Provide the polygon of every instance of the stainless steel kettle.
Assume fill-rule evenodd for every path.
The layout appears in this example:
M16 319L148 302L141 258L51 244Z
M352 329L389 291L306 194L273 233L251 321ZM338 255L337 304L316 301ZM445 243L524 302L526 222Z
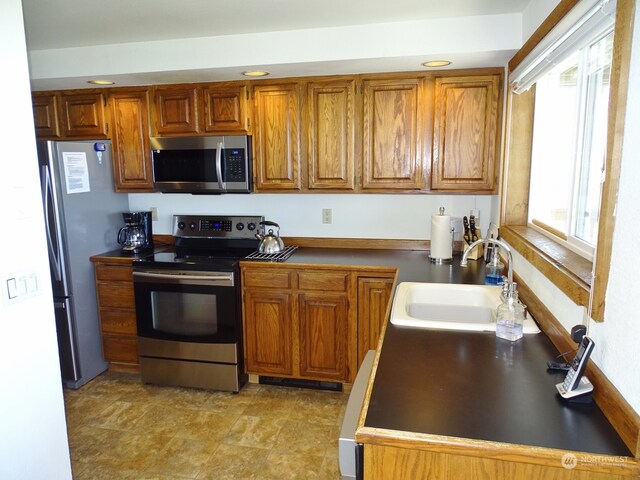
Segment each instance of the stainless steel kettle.
M273 254L281 252L284 248L284 243L279 234L280 227L277 223L269 221L263 221L258 224L266 226L271 226L277 228L277 233L274 233L273 229L269 229L267 234L258 233L254 236L261 241L260 242L258 249L260 253Z

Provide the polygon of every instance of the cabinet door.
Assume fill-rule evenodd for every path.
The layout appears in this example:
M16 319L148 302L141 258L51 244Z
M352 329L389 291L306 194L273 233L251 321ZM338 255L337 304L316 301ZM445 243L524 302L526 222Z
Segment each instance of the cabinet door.
M148 94L146 90L126 90L114 91L110 95L110 101L111 115L114 123L112 134L115 190L119 192L131 192L152 191L153 187L151 160L151 154L149 145Z
M293 357L293 341L291 302L291 295L287 292L277 292L249 289L245 289L244 296L244 331L246 368L248 373L257 374L292 375Z
M300 376L337 381L349 381L348 354L348 302L345 294L310 293L304 292L299 294L300 356Z
M153 110L152 114L153 134L157 136L177 134L198 133L199 131L197 107L198 103L197 87L155 87L153 95Z
M82 94L72 93L67 94L63 93L60 97L61 108L60 117L63 136L67 138L88 138L92 139L107 138L108 129L105 120L105 109L106 103L104 94L99 92L97 93L86 93Z
M254 87L255 117L255 127L254 160L256 180L255 185L257 190L267 191L288 190L299 190L301 186L300 179L300 116L299 85L294 83L279 85L261 85Z
M60 138L60 134L58 122L58 100L55 94L40 94L34 93L32 98L34 122L36 136L40 138L51 138L55 139Z
M420 78L409 78L405 79L372 79L364 81L363 148L363 174L362 189L397 190L419 190L425 187L425 177L423 157L424 145L424 80Z
M204 128L207 133L244 133L248 132L247 86L243 85L224 87L214 85L212 86L203 88L204 106Z
M308 185L309 189L330 189L353 190L354 186L355 139L354 124L354 81L350 80L340 81L316 82L307 85L307 114L306 118L308 134L308 158L309 174Z
M377 346L386 316L387 307L390 299L394 278L364 278L358 278L358 367L369 349L377 349Z
M498 128L501 108L500 94L501 88L501 75L489 75L485 76L451 77L435 78L435 109L433 143L432 178L431 186L433 190L468 190L493 192L496 187L496 171L500 140Z

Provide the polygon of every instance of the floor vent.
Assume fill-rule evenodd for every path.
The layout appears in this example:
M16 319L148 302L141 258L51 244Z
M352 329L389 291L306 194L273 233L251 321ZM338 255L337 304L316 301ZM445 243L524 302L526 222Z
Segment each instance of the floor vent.
M343 387L341 383L330 382L310 380L285 378L264 376L259 376L259 384L303 388L341 392L343 391Z

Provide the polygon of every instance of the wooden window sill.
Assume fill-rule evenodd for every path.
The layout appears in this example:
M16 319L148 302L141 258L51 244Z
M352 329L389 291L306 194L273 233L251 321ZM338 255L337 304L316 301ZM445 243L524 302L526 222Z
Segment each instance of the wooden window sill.
M588 308L592 279L592 272L593 266L592 262L553 241L548 237L527 226L510 226L501 226L500 231L501 238L511 246L572 300L577 304Z

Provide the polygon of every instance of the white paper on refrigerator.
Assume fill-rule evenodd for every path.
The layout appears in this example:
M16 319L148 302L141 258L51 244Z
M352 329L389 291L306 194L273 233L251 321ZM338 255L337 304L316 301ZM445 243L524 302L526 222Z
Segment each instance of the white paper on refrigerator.
M90 192L89 174L87 160L85 152L63 152L63 163L65 175L67 194Z

